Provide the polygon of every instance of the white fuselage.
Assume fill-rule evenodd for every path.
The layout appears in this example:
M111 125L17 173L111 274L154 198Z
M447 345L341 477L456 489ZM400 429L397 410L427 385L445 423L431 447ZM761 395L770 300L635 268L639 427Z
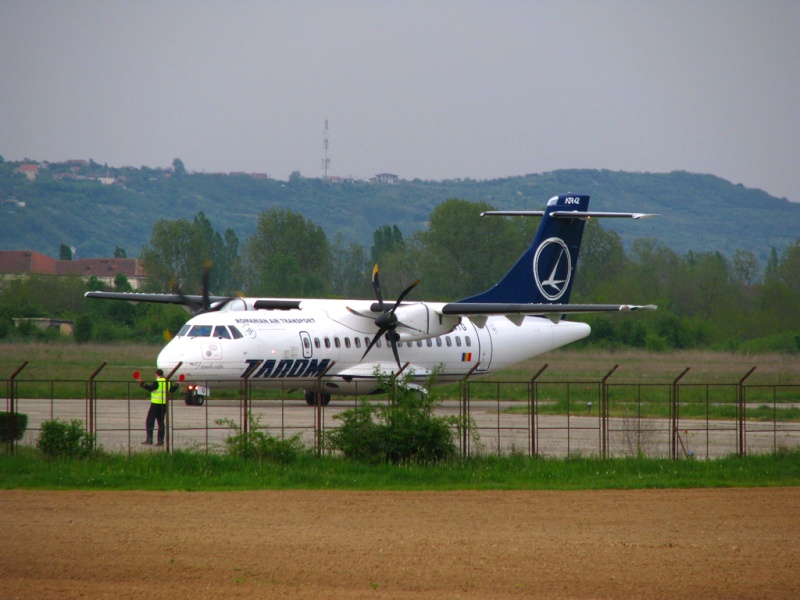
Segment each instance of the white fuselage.
M377 387L376 370L385 375L399 370L389 343L384 338L363 356L378 329L372 320L349 312L348 307L369 315L372 301L302 300L295 310L257 310L246 300L236 300L223 310L201 314L191 319L176 337L158 354L158 367L171 374L171 379L211 386L239 385L246 380L267 386L312 390L320 381L326 394L367 394ZM439 310L443 304L426 302L402 305L401 321L413 323L414 330L403 334L397 348L401 363L420 380L437 371L436 381L443 383L463 379L468 373L481 374L493 372L586 337L591 328L585 323L562 321L554 323L548 318L529 316L510 319L504 316L489 316L481 327L467 317L442 317Z

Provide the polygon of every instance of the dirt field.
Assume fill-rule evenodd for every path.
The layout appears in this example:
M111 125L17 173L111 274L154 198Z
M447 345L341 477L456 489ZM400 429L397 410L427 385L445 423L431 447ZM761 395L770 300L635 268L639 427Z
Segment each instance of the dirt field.
M535 596L539 598L741 597L800 598L800 490L795 488L650 491L547 492L366 492L310 491L203 493L179 492L82 492L0 491L0 598L241 598L262 597L321 598L493 598Z

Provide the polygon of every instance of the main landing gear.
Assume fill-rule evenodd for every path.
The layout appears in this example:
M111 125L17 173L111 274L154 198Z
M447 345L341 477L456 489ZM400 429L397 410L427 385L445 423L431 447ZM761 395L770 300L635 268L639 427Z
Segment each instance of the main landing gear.
M327 406L330 402L331 398L331 394L319 394L315 392L309 391L305 391L305 397L306 403L310 406L320 406L318 405Z

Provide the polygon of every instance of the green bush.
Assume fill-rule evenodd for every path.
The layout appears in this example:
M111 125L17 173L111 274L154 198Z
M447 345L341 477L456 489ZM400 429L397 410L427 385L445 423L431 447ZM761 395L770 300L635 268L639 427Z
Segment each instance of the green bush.
M0 412L0 442L5 443L11 443L12 413L6 412ZM22 439L28 424L28 418L27 414L17 413L13 413L14 441L18 441Z
M244 431L230 419L218 419L215 423L229 427L235 432L225 439L226 452L230 455L239 458L285 464L296 460L299 456L307 451L302 441L299 433L283 439L271 435L260 423L260 416L247 412L248 432Z
M382 381L382 387L389 392L390 400L385 404L374 404L366 400L361 400L358 406L334 417L342 421L342 425L326 435L325 444L328 449L340 452L347 458L370 463L430 463L448 460L456 456L457 450L453 437L463 425L475 429L469 424L460 423L458 416L448 417L436 416L433 411L439 403L429 393L409 385L411 374L405 379L398 379L394 376L382 377L376 373Z
M94 451L95 445L95 436L85 431L81 420L73 420L69 423L58 419L43 422L37 446L45 455L51 458L74 458L81 459L89 457Z

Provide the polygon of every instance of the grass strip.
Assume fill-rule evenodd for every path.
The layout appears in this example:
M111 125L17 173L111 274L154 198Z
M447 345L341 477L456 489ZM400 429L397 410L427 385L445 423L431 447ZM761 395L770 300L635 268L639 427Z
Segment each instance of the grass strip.
M278 464L196 452L133 455L101 454L87 460L46 459L34 449L22 449L14 454L0 454L0 489L115 490L174 490L197 491L311 489L370 490L560 490L788 486L800 486L800 450L781 451L776 454L703 460L671 460L647 458L597 458L545 459L522 456L485 456L432 465L367 465L332 457L303 456L289 464Z

